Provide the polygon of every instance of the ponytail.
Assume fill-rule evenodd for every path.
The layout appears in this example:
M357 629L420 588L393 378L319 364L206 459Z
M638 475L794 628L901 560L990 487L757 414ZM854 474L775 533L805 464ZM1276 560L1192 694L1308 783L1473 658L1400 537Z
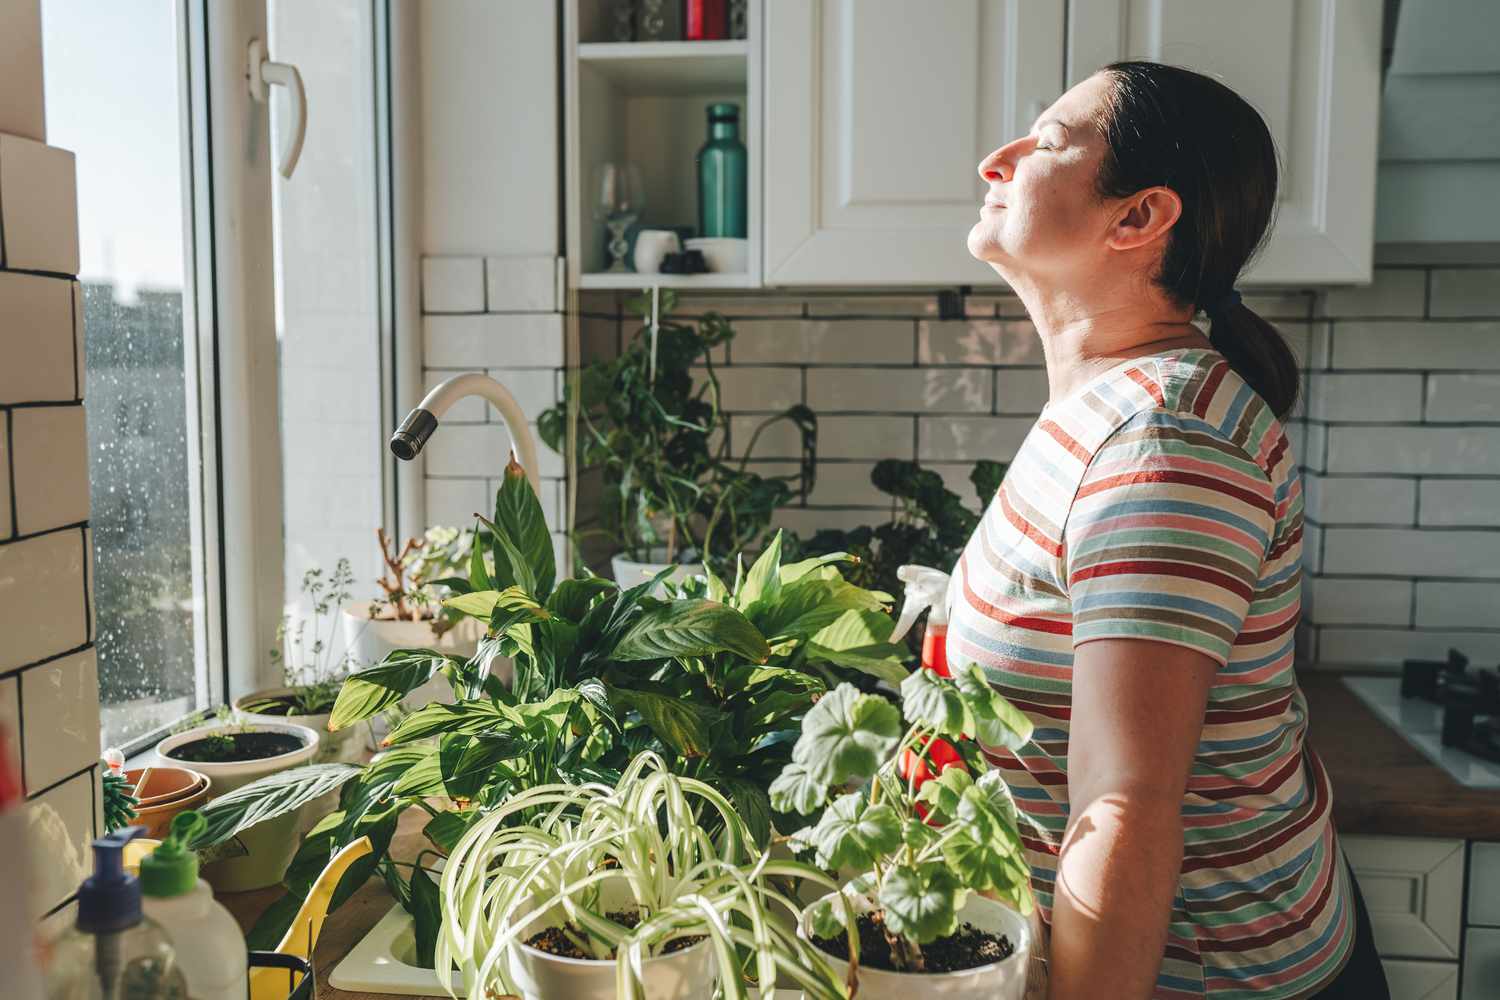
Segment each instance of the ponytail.
M1267 404L1279 420L1285 420L1296 404L1301 385L1298 361L1278 329L1242 302L1225 306L1210 315L1209 339L1215 350L1222 354L1231 367Z
M1103 67L1112 85L1098 121L1106 145L1095 187L1102 198L1124 198L1154 186L1167 186L1179 196L1183 211L1169 233L1154 283L1177 305L1202 307L1210 319L1209 340L1230 365L1282 420L1293 410L1299 393L1298 361L1276 328L1242 303L1233 285L1266 240L1276 207L1279 163L1271 133L1257 110L1223 83L1191 70L1152 62L1126 60Z

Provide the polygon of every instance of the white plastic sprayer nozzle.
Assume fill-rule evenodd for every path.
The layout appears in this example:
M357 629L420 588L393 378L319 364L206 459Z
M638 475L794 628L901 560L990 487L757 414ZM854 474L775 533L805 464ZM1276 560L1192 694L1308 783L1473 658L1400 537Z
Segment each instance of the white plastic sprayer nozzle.
M951 575L932 568L918 565L903 565L897 569L897 576L905 585L905 599L896 627L889 640L893 643L898 642L906 635L923 612L932 609L930 624L947 624L946 598Z

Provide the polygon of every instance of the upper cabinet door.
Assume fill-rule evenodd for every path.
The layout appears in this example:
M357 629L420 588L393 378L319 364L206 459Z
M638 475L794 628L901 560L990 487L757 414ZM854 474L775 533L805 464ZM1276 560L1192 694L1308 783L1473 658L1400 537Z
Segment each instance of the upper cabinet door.
M984 189L975 169L984 155L1030 128L1033 119L1064 90L1064 9L1061 3L1030 0L953 0L916 4L906 0L770 0L765 7L765 282L772 285L999 284L994 272L968 255L966 237L977 216Z
M1251 283L1369 282L1372 268L1382 4L1366 0L1077 0L1069 0L1068 75L1070 86L1111 61L1142 59L1185 66L1218 77L1250 101L1266 119L1283 163L1279 209L1270 241L1244 281Z

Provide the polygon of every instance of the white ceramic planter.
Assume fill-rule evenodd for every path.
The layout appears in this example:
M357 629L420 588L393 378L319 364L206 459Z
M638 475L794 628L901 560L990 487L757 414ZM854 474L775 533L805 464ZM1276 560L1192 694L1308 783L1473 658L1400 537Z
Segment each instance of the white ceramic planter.
M319 733L307 727L279 720L250 726L253 730L288 733L303 741L303 745L290 752L258 760L226 762L190 762L171 757L175 748L216 733L238 731L246 727L238 725L210 725L167 736L156 746L156 755L163 763L188 767L209 777L215 798L267 775L313 762L319 750ZM204 866L203 875L217 891L230 892L264 888L280 882L297 848L299 839L296 834L304 809L272 819L241 832L238 836L248 852L246 856L227 859Z
M1031 929L1026 918L1002 903L972 893L959 914L960 923L968 922L981 930L1006 935L1016 950L1003 961L956 972L928 974L922 973L901 973L861 967L858 971L858 995L861 1000L912 1000L917 997L959 998L963 1000L1024 1000L1029 958L1032 945ZM828 963L842 977L848 967L845 960L828 954ZM850 895L857 914L872 908L864 896ZM798 933L810 939L805 913Z
M685 580L694 573L693 567L681 564L671 564L663 562L638 562L617 554L611 558L611 566L615 581L625 590L645 582L657 574L671 567L674 571L667 579L673 582ZM653 596L659 596L663 588L659 583L652 591Z
M508 953L509 974L524 1000L552 1000L565 997L571 1000L614 1000L616 996L616 961L563 958L518 942ZM712 1000L717 982L717 964L711 942L705 939L685 949L645 960L642 969L643 994L653 1000ZM634 906L634 897L624 879L608 879L600 885L600 905L607 911ZM538 915L521 935L523 940L563 919L559 906Z
M246 724L269 725L284 723L306 727L319 733L319 748L313 762L359 762L367 738L364 724L349 727L330 733L327 728L329 713L306 715L296 714L280 715L262 714L245 710L244 706L258 700L292 693L293 689L288 686L261 690L235 699L233 706L238 720Z

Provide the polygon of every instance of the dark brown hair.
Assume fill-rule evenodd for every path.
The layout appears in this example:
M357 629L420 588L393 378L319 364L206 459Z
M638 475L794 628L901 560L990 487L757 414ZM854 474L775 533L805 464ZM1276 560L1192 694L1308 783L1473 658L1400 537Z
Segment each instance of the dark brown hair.
M1274 216L1279 170L1275 146L1266 124L1256 109L1226 85L1192 70L1146 61L1125 61L1103 68L1112 85L1097 123L1107 143L1097 182L1100 196L1121 199L1153 186L1167 186L1179 195L1183 213L1169 232L1157 283L1174 302L1204 310L1210 319L1209 340L1243 379L1266 401L1278 418L1285 418L1295 405L1300 385L1297 360L1276 328L1231 295L1238 276L1262 246Z

